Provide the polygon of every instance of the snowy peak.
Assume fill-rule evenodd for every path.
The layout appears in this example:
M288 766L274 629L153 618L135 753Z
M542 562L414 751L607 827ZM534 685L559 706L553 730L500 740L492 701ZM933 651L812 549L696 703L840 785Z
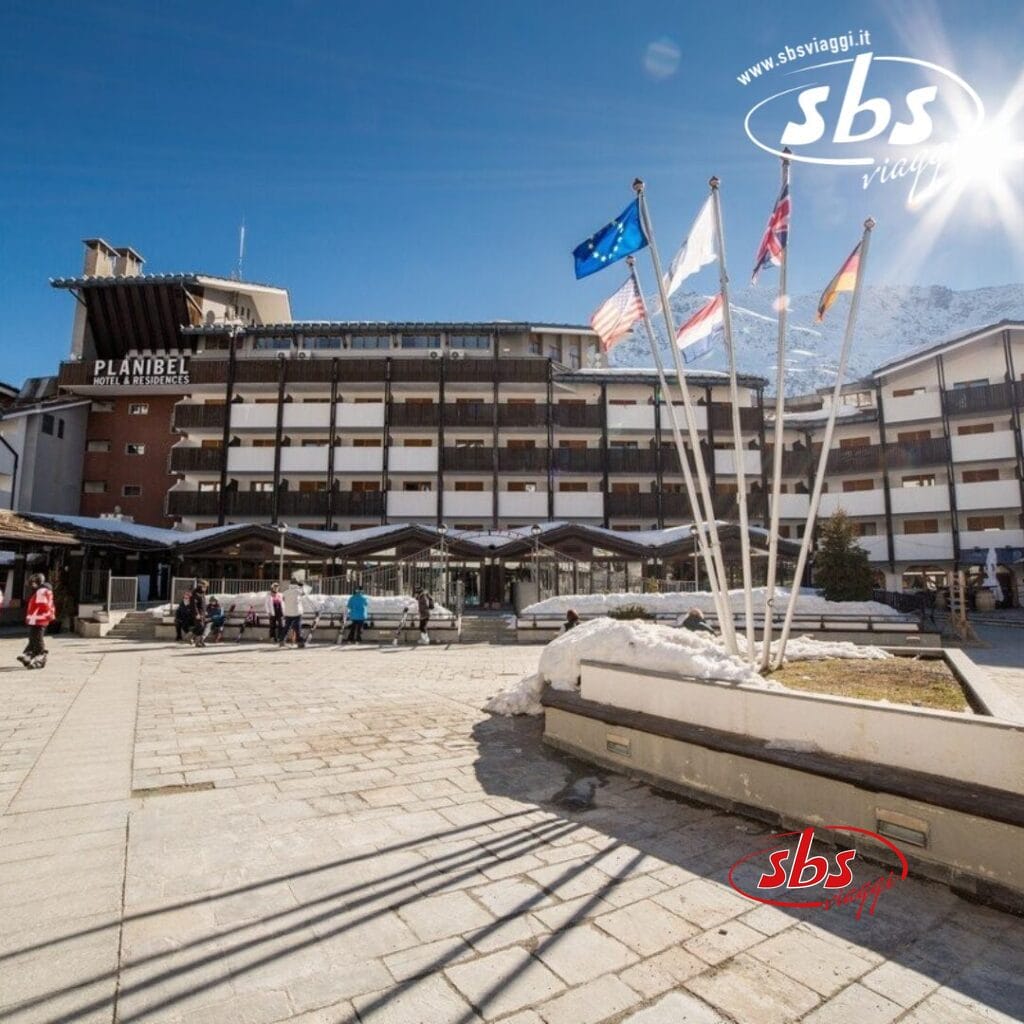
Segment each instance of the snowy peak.
M865 286L846 379L852 381L905 352L1006 319L1024 319L1024 283L959 291L943 286ZM787 349L786 394L806 393L834 383L848 299L841 300L822 324L814 323L819 293L791 296ZM776 373L777 333L774 290L769 287L749 287L732 292L733 326L738 370L759 375L774 383ZM644 332L636 331L612 350L610 359L613 366L651 366L653 362ZM708 299L703 294L677 293L671 301L677 325L694 314ZM710 354L690 365L695 369L726 369L723 345L717 343ZM664 348L666 341L661 316L654 319Z

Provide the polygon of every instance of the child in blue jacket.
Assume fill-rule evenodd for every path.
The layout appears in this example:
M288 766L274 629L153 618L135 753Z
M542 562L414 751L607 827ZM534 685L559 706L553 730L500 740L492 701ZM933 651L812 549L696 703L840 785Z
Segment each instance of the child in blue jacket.
M347 616L350 623L346 642L361 642L361 635L362 629L367 619L368 611L368 600L360 586L356 586L347 603Z

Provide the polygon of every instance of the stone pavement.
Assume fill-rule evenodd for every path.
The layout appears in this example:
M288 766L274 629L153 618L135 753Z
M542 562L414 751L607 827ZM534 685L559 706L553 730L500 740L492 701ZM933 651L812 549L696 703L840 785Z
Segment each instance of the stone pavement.
M971 622L982 644L966 646L962 650L974 663L984 670L990 683L1003 693L1015 710L1013 720L1024 722L1024 625L1019 616L1020 608L1008 612L990 613L991 617L984 622ZM1006 621L1002 623L994 622L996 616L1006 616Z
M542 748L539 720L493 718L480 709L485 698L535 667L540 649L509 647L281 651L251 644L207 649L57 638L44 673L12 668L17 642L0 644L0 1021L201 1024L468 1024L482 1020L516 1024L772 1024L798 1020L823 1024L963 1024L1019 1020L1024 1014L1024 921L961 900L939 885L909 879L884 895L874 916L855 921L851 910L791 912L754 904L729 889L725 875L733 862L766 842L758 824L666 795Z

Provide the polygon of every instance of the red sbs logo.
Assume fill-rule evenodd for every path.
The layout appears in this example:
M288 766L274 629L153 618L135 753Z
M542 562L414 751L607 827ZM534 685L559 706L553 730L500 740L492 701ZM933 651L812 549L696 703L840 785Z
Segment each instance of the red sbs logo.
M852 867L858 851L849 848L836 850L832 856L811 853L816 829L809 827L800 831L775 834L774 839L798 837L795 847L770 847L754 851L740 859L730 868L728 878L733 889L748 899L778 907L831 909L856 904L855 918L859 920L866 906L869 916L873 914L881 893L891 888L895 881L906 879L908 872L907 858L890 840L872 831L852 826L832 825L820 827L820 831L858 834L868 836L887 847L899 861L899 873L894 869L870 882L860 885L855 883ZM740 882L738 876L745 873L750 874L754 885ZM766 862L766 866L758 872L758 865Z

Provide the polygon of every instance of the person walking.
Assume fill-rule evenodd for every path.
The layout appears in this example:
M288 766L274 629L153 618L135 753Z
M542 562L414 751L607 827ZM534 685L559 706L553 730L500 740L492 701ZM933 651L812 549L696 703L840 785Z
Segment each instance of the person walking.
M360 643L362 630L368 616L368 600L361 587L357 585L347 601L347 614L350 624L346 641L350 643Z
M175 611L175 624L176 642L181 642L186 634L191 633L192 623L191 600L191 590L186 590L183 595Z
M284 638L284 622L283 599L280 589L280 584L276 582L271 584L270 590L266 598L265 607L269 621L269 642L281 642Z
M18 656L18 660L28 669L42 669L46 666L47 654L44 638L46 627L57 617L52 588L43 575L36 573L29 577L29 595L26 612L25 621L28 628L28 640L22 655Z
M431 611L434 607L434 602L430 594L420 586L415 593L419 619L419 634L418 644L430 644L430 640L427 629Z
M206 591L208 585L205 580L198 580L193 588L190 602L191 618L192 616L190 643L199 647L206 646L203 637L206 623L206 606L207 602Z
M293 577L287 589L283 592L282 601L284 618L283 631L279 638L278 647L284 647L289 635L294 632L296 646L303 649L305 642L302 633L303 598L307 591L298 578Z

